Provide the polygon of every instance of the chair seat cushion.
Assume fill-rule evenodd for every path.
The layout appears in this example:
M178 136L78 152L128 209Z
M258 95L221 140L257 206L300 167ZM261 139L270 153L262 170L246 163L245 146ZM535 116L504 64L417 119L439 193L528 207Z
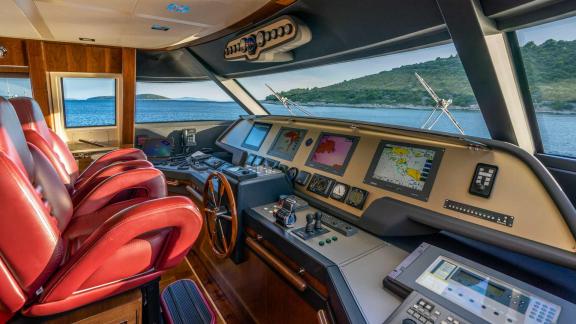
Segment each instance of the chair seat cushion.
M168 231L165 230L154 233L148 233L134 239L122 247L100 267L93 273L87 281L82 284L80 291L105 284L125 279L154 270L154 265L162 250Z

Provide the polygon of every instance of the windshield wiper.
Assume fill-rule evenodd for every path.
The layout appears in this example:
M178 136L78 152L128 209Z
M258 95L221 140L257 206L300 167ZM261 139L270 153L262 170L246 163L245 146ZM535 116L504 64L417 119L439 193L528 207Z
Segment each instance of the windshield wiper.
M267 84L265 84L272 93L281 104L288 110L291 115L295 115L294 111L293 107L294 108L309 116L313 116L313 114L312 114L302 107L296 103L286 97L282 96L273 89Z

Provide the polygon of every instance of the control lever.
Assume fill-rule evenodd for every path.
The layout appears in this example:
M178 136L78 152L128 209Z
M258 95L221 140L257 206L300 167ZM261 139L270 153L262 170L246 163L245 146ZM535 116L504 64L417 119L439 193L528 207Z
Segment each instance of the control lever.
M306 233L310 233L314 232L314 226L315 228L314 221L314 215L310 213L306 215L306 222L305 231Z
M322 228L322 219L323 215L320 211L316 211L314 215L315 222L314 226L314 230L321 230Z

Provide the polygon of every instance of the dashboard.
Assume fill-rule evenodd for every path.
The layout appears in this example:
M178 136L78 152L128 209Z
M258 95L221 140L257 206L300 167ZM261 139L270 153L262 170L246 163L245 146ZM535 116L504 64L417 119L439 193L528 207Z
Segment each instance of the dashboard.
M542 182L542 176L516 154L496 146L488 146L473 140L366 124L350 124L350 122L296 117L267 116L258 118L237 120L219 139L217 144L228 150L246 153L247 157L244 163L251 166L264 166L285 171L294 181L296 191L360 219L368 213L378 213L378 217L387 218L387 210L379 210L377 202L384 198L391 199L436 213L459 224L472 224L570 252L576 251L576 242L566 220L574 215L565 215L565 210L561 211L558 200Z

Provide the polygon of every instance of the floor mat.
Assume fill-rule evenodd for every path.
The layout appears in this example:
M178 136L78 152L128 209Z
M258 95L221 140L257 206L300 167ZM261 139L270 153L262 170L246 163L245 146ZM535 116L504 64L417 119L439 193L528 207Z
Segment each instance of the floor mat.
M196 284L192 280L186 279L175 281L175 282L166 287L162 293L161 298L164 317L166 323L175 324L183 324L187 323L194 324L202 324L207 323L214 324L216 321L214 313L210 306Z

